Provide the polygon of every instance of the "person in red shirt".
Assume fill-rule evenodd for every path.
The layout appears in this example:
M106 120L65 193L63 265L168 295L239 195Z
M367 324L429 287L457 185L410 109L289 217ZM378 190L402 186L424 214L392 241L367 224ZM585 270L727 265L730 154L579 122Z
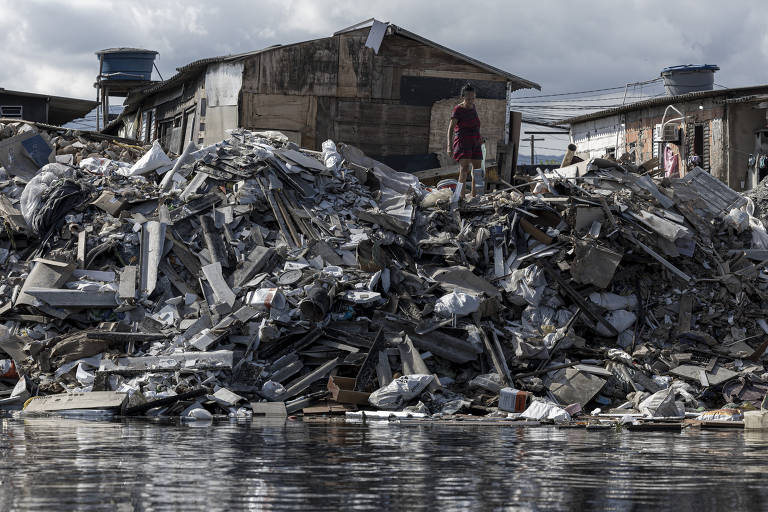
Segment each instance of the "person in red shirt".
M451 115L447 136L447 151L459 165L459 174L458 183L465 184L469 173L472 177L472 184L471 197L476 195L473 169L480 168L482 157L480 129L480 121L475 106L475 88L468 82L461 90L462 102L455 106ZM466 193L462 188L462 196Z

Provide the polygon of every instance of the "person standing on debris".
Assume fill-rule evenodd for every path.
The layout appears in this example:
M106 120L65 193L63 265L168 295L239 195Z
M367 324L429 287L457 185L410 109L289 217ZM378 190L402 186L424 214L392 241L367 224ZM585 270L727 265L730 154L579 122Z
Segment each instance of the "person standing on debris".
M481 166L482 155L480 129L480 122L475 105L475 88L468 82L461 90L462 102L455 106L451 114L447 137L447 152L452 155L453 159L459 163L459 175L458 182L463 186L466 182L469 173L472 177L471 197L476 196L474 174L472 170ZM462 190L462 196L466 193Z

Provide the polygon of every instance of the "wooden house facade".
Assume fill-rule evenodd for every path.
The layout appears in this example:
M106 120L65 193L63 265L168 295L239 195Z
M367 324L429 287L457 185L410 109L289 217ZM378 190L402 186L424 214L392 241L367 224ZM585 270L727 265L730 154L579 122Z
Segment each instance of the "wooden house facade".
M147 142L159 139L167 151L179 153L187 140L207 145L225 138L227 130L240 127L256 130L278 130L303 147L317 150L326 139L351 144L399 169L417 170L445 165L445 139L451 109L457 103L461 86L470 81L477 90L477 107L482 123L481 133L488 140L489 158L495 158L497 145L510 143L508 99L511 92L523 88L541 89L539 85L461 54L394 25L369 20L368 25L352 27L325 38L288 45L280 45L248 53L200 60L178 69L174 77L133 92L127 97L125 112L104 131Z

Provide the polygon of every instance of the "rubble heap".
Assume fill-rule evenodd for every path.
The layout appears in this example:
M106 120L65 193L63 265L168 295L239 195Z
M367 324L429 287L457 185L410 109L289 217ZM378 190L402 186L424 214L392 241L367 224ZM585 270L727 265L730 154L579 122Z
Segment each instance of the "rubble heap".
M278 133L237 130L225 141L199 150L190 143L180 157L172 159L157 145L139 149L128 144L90 141L77 134L53 136L23 124L0 128L0 144L27 159L5 160L0 202L2 226L0 293L8 404L27 403L25 412L121 408L123 414L177 415L200 419L216 414L271 414L379 410L385 415L521 414L524 419L567 421L583 410L649 417L681 417L726 405L743 408L758 406L768 388L765 366L768 239L762 222L745 212L746 199L698 168L679 180L653 180L643 168L611 160L592 159L540 175L529 187L494 191L460 205L450 190L425 190L412 175L394 171L349 146L325 142L322 153L301 149ZM19 136L37 140L31 150Z

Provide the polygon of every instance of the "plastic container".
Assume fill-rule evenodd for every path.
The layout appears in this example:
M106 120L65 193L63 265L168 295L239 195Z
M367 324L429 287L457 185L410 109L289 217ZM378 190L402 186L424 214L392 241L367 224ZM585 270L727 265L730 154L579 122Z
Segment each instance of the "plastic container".
M500 390L499 399L499 410L510 412L522 412L526 410L527 402L531 393L511 388L504 388Z
M714 85L714 73L720 69L717 65L693 65L689 64L666 67L661 72L661 76L664 80L666 93L669 95L677 95L700 91L712 90Z
M480 195L485 194L485 173L484 169L473 169L473 173L475 185L475 194Z
M444 179L437 183L436 187L438 190L448 188L454 191L457 185L457 180L451 179Z
M249 292L246 299L248 304L262 310L269 310L273 308L280 310L284 309L286 304L286 297L276 288L264 288Z
M134 48L110 48L95 53L102 60L101 69L101 74L102 80L141 80L146 81L151 80L151 76L155 58L158 52L149 50Z

